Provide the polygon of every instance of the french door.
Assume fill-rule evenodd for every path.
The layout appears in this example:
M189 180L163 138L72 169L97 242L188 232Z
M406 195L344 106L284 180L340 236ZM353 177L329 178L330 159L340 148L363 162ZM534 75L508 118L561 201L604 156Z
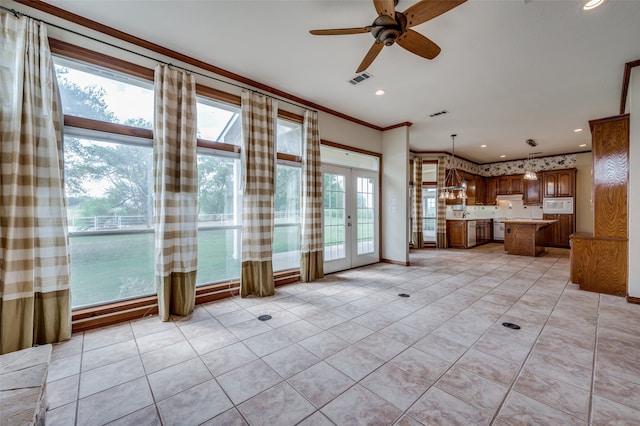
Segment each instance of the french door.
M328 165L323 165L324 199L324 272L329 273L378 262L379 258L379 209L378 172Z

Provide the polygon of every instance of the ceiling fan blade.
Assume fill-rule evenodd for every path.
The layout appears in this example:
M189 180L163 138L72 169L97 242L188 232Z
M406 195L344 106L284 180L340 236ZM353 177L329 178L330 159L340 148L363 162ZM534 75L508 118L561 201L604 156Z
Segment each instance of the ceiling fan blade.
M379 15L384 15L389 16L395 19L395 0L373 0L375 8Z
M398 38L397 43L398 44L405 49L417 55L427 59L433 59L439 54L441 50L439 46L429 39L416 31L409 29Z
M362 27L358 28L350 28L332 29L328 29L310 30L309 32L313 35L345 35L354 34L367 33L371 31L371 27Z
M407 27L415 26L434 18L454 8L467 1L468 0L422 0L407 9L404 13L407 19Z
M378 41L376 41L369 50L365 56L363 60L356 71L357 74L364 71L368 68L378 55L384 46L384 44Z

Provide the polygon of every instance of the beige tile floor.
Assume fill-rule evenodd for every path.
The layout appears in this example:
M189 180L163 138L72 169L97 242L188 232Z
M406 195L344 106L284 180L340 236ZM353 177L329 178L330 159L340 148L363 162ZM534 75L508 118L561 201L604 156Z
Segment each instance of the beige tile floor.
M48 425L295 425L410 425L481 424L507 425L640 424L640 306L626 303L624 298L585 292L569 281L569 250L549 249L544 257L534 258L505 255L500 244L491 244L468 250L426 250L411 252L411 267L381 264L330 275L320 282L279 286L274 297L241 299L236 297L196 307L194 315L164 323L152 317L73 335L70 341L54 346L48 381ZM502 322L518 323L521 330L504 328ZM256 320L260 314L272 315L270 322Z

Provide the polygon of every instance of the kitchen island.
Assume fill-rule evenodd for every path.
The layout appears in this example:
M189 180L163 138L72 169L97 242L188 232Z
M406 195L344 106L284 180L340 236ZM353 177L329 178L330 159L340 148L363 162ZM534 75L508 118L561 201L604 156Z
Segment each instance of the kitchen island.
M538 256L545 252L546 242L544 232L544 228L559 221L555 220L531 219L518 219L516 220L504 220L505 230L504 239L505 251L510 254L528 256Z

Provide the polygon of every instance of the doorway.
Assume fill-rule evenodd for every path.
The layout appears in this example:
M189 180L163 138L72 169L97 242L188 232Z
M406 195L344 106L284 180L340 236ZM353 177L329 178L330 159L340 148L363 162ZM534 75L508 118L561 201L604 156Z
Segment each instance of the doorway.
M378 172L331 165L323 165L322 169L324 189L324 272L329 273L339 271L378 262L379 258L379 226L378 222L379 210Z

